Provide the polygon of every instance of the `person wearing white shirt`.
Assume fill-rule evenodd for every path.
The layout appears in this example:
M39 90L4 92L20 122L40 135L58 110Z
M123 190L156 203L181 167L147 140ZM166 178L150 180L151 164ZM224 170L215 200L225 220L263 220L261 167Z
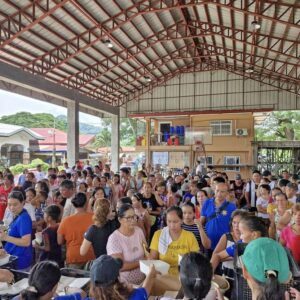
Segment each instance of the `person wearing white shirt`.
M75 194L76 189L75 191L74 183L70 180L67 179L63 181L62 182L59 189L62 197L67 199L64 207L63 216L62 218L72 215L76 212L75 208L71 202Z
M90 165L90 161L88 160L87 160L85 165L84 166L84 170L89 169L87 168L91 168L92 170L92 165Z
M260 197L257 198L256 205L258 213L258 217L260 217L264 219L269 219L269 216L267 212L267 207L269 202L270 196L271 187L267 184L263 184L259 186L259 191Z
M64 169L66 172L67 173L72 173L72 168L69 168L68 164L66 161L64 164Z
M269 184L271 189L272 190L276 185L276 180L273 180L271 172L268 170L266 170L262 172L262 177L267 179L271 182Z
M45 174L42 170L42 166L41 165L37 165L36 169L38 170L35 172L35 177L37 182L43 179L45 179L46 175Z
M295 183L294 183L291 182L286 185L285 192L287 196L288 200L294 204L296 203L298 199L297 195L298 189L298 185Z
M247 203L247 207L252 210L256 210L256 208L257 194L256 196L257 189L260 183L261 178L261 174L258 170L254 170L252 173L252 180L247 183L245 192L245 196Z

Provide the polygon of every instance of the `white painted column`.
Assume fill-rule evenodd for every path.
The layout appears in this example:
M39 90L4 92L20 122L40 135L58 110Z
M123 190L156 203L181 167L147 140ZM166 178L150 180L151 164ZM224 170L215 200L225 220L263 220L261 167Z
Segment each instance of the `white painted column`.
M76 161L79 159L79 104L77 100L75 101L69 101L67 105L67 120L68 124L67 139L67 161L70 167L74 166Z
M115 172L119 171L119 159L120 139L120 119L119 115L116 115L112 116L112 126L111 145L111 168L113 172Z

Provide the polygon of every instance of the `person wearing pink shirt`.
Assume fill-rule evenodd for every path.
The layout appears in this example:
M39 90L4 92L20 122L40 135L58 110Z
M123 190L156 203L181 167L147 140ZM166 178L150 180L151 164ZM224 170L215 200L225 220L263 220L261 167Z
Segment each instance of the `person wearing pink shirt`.
M299 265L300 263L300 203L298 203L294 205L293 210L293 214L294 224L286 227L281 231L280 238L280 243L284 246L291 250L293 256L295 260Z
M122 259L123 265L120 275L121 281L138 285L142 283L145 278L144 274L140 271L139 264L140 260L144 259L144 245L147 245L143 232L140 228L136 226L137 217L133 208L130 204L123 204L118 211L118 219L120 223L120 228L114 231L110 236L107 243L107 254L113 256L113 257Z

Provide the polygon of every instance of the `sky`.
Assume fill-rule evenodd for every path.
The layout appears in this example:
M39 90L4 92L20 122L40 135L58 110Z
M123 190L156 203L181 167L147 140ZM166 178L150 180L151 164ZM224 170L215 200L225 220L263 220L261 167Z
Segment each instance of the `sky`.
M4 115L9 115L14 114L20 112L43 113L49 113L55 116L62 115L67 115L67 109L63 107L55 105L42 101L40 101L17 94L11 93L0 89L0 118ZM79 113L79 118L81 123L87 123L91 125L101 125L100 119L94 116L82 113Z

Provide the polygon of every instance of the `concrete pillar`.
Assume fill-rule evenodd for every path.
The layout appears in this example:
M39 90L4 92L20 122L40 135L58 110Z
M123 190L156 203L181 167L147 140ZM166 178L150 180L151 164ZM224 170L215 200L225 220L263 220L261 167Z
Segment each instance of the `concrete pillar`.
M146 119L146 154L146 165L147 167L150 163L151 165L151 155L150 151L151 139L151 134L150 136L151 128L151 119Z
M79 159L79 105L78 101L69 101L67 107L67 120L68 124L67 139L67 160L70 167L74 166L76 161Z
M255 141L252 145L252 150L253 156L252 161L253 169L257 169L258 165L258 145Z
M23 158L22 156L23 162L21 163L25 164L29 164L30 162L30 153L28 152L23 152Z
M119 115L116 115L112 116L112 121L111 148L111 168L113 172L115 172L119 171L119 159L120 139L120 119Z

